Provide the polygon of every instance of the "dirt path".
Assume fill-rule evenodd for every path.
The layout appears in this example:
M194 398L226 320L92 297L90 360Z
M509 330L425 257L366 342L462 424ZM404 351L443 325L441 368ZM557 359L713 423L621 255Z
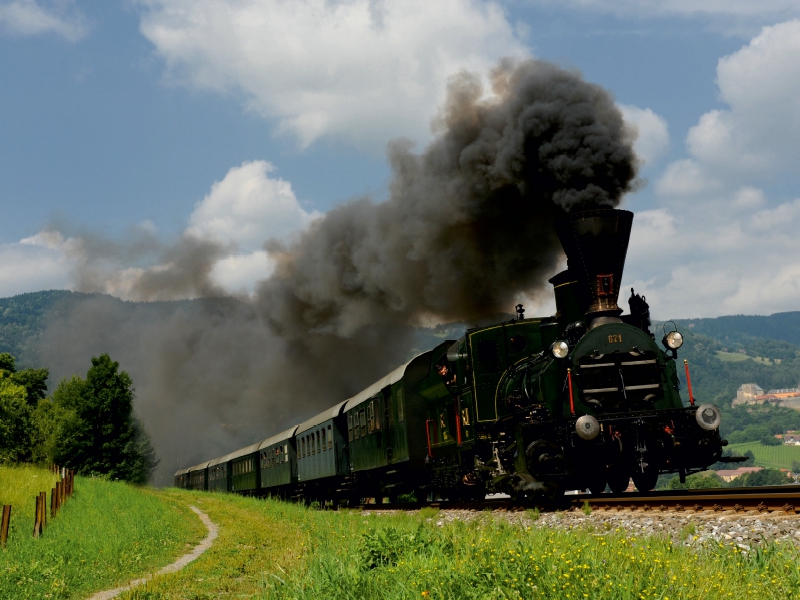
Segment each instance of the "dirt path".
M139 579L134 580L123 586L110 590L99 592L89 597L89 600L108 600L117 596L124 592L147 582L158 576L178 571L196 559L209 549L218 535L218 528L210 519L206 514L194 506L188 507L197 514L208 530L208 535L190 552L181 557L174 562L164 567L155 573Z

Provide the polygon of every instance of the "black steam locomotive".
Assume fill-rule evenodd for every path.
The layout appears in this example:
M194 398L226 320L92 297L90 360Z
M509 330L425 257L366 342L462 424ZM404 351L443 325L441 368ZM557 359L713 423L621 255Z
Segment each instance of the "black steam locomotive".
M684 405L679 394L677 354L684 340L678 330L667 331L658 344L650 329L649 308L644 298L630 292L630 314L623 315L617 300L634 214L625 210L603 209L574 213L556 223L556 231L568 258L568 269L552 278L557 309L553 317L525 318L521 304L515 320L467 330L460 340L449 340L409 361L355 396L286 431L228 455L176 472L175 481L179 487L298 498L324 504L357 503L366 497L397 499L400 494L414 492L418 498L483 499L487 493L504 492L518 500L557 501L565 490L624 491L632 478L638 491L652 490L660 473L678 473L682 478L719 460L725 442L719 436L720 411L712 404Z

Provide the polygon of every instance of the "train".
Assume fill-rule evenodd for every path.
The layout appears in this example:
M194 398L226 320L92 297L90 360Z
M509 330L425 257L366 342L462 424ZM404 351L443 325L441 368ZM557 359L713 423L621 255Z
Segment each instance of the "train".
M274 496L327 506L360 504L367 500L396 502L402 499L479 501L488 495L502 493L521 503L559 503L570 489L595 494L625 491L631 480L640 493L654 489L660 474L677 473L681 479L722 459L722 448L728 443L719 436L720 411L714 404L697 402L690 390L688 402L681 400L678 357L684 338L674 324L662 328L663 337L657 343L646 298L631 290L628 315L617 305L633 220L633 212L608 207L570 213L553 224L567 258L567 269L551 278L556 308L556 315L530 319L521 304L516 306L516 317L500 323L467 329L460 339L448 340L416 356L354 396L291 428L235 452L174 473L178 488Z

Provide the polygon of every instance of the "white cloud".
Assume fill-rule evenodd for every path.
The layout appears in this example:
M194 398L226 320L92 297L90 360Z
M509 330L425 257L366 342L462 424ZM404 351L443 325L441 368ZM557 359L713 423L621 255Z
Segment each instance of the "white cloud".
M667 123L665 119L648 108L643 109L632 105L621 105L617 105L622 112L625 121L636 128L638 134L634 146L637 155L647 164L654 162L665 154L669 147L670 139Z
M572 7L585 10L587 9L614 14L623 17L656 17L673 15L684 16L713 16L754 17L776 16L781 17L792 16L800 13L800 8L796 0L624 0L557 0L530 0L534 3L546 5L566 4Z
M240 167L231 168L223 179L213 184L210 192L196 207L190 218L190 224L187 233L203 237L209 237L225 244L234 243L240 250L252 251L260 248L268 238L284 238L291 233L305 227L319 213L305 211L300 205L289 182L282 179L268 177L274 170L274 166L265 161L244 162Z
M265 251L255 251L249 254L233 255L224 258L216 263L211 273L211 278L216 284L233 293L246 294L252 294L258 281L267 278L272 272L274 264Z
M447 77L462 69L484 73L499 57L527 55L498 3L475 0L407 0L401 3L376 0L291 0L139 0L142 11L141 30L164 59L171 74L185 84L208 90L241 94L250 109L278 122L277 131L292 135L304 147L323 136L332 136L365 147L383 149L386 140L402 135L422 142L429 137L429 120L443 99Z
M62 249L64 242L60 235L49 232L44 232L16 243L0 244L0 297L4 297L47 289L63 289L68 287L69 281L67 259Z
M35 0L13 0L0 4L0 29L16 35L28 36L49 33L54 33L72 42L76 41L84 37L88 31L88 21L75 4L74 0L64 0L53 2L47 7L43 6Z
M768 207L762 190L747 186L730 193L708 197L704 202L688 203L681 206L636 213L626 268L625 285L646 294L656 318L716 316L727 314L768 314L781 311L800 310L800 256L797 252L796 224L800 219L800 198Z
M702 115L695 126L690 129L686 142L690 158L680 159L669 165L656 185L656 192L662 196L687 197L734 189L754 183L768 181L776 175L784 173L796 174L796 165L800 163L800 72L800 19L764 28L746 45L736 52L720 59L717 69L717 80L721 100L729 107L710 111Z
M717 70L720 98L730 107L725 110L714 110L703 115L696 126L690 130L687 140L689 150L695 159L712 169L736 177L746 176L767 177L786 169L795 169L800 162L800 90L800 19L765 28L747 45L735 53L720 59Z
M642 222L643 232L633 233L627 279L645 290L657 317L713 316L738 313L761 314L800 309L800 258L796 225L800 220L800 199L788 201L772 198L761 186L780 174L790 181L798 182L796 169L800 159L800 20L795 20L762 29L746 46L719 61L717 71L720 98L728 108L706 112L686 136L689 156L669 164L657 183L656 192L665 203L661 209L637 214L636 222Z
M669 164L656 184L656 192L661 195L668 196L695 196L712 191L717 191L722 187L722 183L711 176L695 161L691 159L682 159Z

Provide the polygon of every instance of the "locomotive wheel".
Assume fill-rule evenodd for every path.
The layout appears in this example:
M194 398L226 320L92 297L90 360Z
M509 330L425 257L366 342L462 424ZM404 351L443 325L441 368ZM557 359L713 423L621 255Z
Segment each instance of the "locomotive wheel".
M630 478L628 471L617 468L608 469L607 477L608 485L612 493L618 494L624 492L627 488L629 484Z
M606 487L606 481L604 477L599 476L592 479L587 486L592 495L597 495L601 494L605 491Z
M653 469L648 469L643 472L637 472L632 475L632 478L637 490L641 492L647 492L653 490L656 485L658 478L658 471Z

